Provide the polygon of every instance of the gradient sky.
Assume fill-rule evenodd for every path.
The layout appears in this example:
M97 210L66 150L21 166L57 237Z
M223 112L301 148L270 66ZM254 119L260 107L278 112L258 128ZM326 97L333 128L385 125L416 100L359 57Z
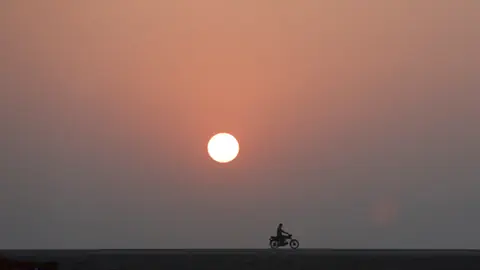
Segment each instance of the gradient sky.
M0 240L0 248L265 248L279 221L300 240L302 247L355 248L480 248L480 15L480 1L470 0L351 0L337 1L301 0L291 1L269 0L226 1L222 0L128 1L108 0L58 1L1 0L0 4ZM222 166L207 156L207 140L217 132L230 132L240 141L240 154L234 162Z

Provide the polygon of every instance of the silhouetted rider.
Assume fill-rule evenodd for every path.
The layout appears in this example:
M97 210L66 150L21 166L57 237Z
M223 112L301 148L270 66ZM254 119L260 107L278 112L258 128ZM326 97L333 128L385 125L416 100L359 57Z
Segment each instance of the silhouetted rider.
M282 246L285 242L285 236L289 236L291 235L287 232L283 230L283 225L284 224L280 223L277 228L277 238L280 242Z

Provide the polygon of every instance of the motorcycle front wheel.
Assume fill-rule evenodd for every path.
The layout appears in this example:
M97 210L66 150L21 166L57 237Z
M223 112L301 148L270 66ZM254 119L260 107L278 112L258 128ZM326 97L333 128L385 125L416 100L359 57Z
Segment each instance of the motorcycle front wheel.
M289 242L291 243L289 244L292 249L297 249L299 246L299 241L295 239L293 239Z

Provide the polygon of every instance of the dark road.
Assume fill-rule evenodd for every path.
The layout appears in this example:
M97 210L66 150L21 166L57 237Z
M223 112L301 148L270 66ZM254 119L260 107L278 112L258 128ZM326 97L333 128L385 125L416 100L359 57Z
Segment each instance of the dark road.
M59 269L89 269L93 270L118 269L134 269L138 270L171 269L179 270L184 269L219 269L239 270L248 269L307 269L366 269L370 270L383 269L422 269L480 269L480 252L473 250L339 250L319 249L279 250L257 249L224 249L206 250L76 250L4 251L0 252L5 257L11 260L37 262L56 262Z

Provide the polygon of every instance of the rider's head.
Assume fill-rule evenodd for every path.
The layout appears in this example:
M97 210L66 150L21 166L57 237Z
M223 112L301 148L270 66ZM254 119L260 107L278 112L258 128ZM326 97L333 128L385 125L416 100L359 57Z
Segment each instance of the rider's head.
M283 224L281 223L277 226L282 227L283 227Z

